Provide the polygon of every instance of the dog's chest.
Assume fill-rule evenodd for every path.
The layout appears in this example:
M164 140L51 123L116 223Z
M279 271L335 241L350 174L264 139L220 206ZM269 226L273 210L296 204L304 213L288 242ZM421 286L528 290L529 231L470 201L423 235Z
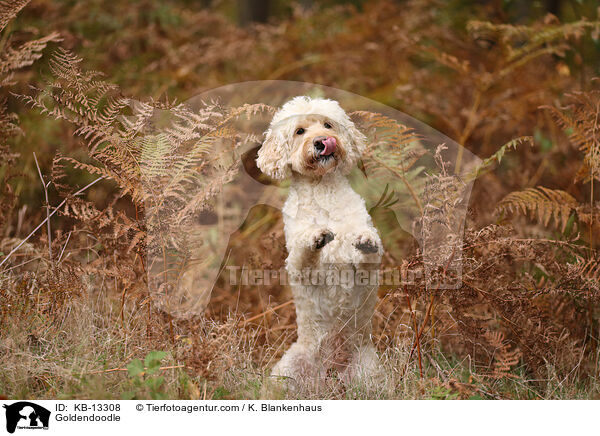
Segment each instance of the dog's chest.
M312 225L332 226L336 227L336 223L344 223L366 213L364 202L360 196L354 191L345 179L338 179L333 183L323 183L316 185L307 184L293 187L283 208L284 217L289 220L305 222Z

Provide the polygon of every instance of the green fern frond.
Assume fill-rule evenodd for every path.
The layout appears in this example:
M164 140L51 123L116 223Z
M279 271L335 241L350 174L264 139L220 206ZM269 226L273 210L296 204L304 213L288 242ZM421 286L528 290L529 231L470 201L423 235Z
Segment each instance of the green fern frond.
M516 138L508 142L502 146L493 154L481 162L482 163L469 174L468 179L471 180L476 179L492 167L492 165L496 163L500 164L506 152L512 150L516 150L519 145L526 143L530 143L528 144L533 145L533 137L529 136L525 136Z
M499 42L508 54L507 61L512 62L542 50L564 46L563 42L567 39L580 37L584 33L598 26L599 22L582 19L577 21L563 24L557 23L547 23L537 26L532 26L505 24L499 24L474 20L467 23L467 29L473 37L493 39Z
M164 134L155 135L149 135L142 138L140 147L141 151L141 155L140 166L142 171L142 175L145 179L155 181L155 177L163 177L168 175L170 170L170 160L172 149L170 139Z

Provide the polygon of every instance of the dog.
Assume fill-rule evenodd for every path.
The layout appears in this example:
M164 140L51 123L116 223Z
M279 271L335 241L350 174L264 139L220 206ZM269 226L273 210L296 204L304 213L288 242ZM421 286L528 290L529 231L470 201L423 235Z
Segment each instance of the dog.
M379 362L371 337L371 322L377 298L377 274L383 252L382 244L362 197L353 190L347 177L365 149L366 139L336 100L298 96L285 103L274 115L256 158L257 167L269 177L279 180L289 178L291 182L287 199L282 210L287 251L286 269L290 282L297 314L297 340L274 367L271 374L301 383L320 382L333 372L342 380L349 383L375 376L378 372Z

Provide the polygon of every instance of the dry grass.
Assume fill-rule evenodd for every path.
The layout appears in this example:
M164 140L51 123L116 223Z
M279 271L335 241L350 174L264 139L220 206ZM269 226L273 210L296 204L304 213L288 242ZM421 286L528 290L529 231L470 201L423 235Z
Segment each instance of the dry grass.
M552 363L548 363L549 377L542 381L530 380L522 366L511 372L510 377L491 377L478 373L469 357L448 359L449 354L440 352L440 342L428 335L421 341L424 375L420 375L418 361L412 352L414 338L406 324L406 334L397 334L392 342L378 342L384 377L376 386L345 386L334 378L328 379L327 383L305 392L288 392L272 382L268 369L285 347L289 346L293 335L287 333L280 343L264 344L264 339L274 328L253 325L233 318L223 321L212 321L204 317L175 324L173 341L170 337L167 317L154 312L149 319L145 304L133 301L122 306L119 297L86 276L78 295L61 302L44 299L46 292L33 280L10 286L15 290L8 305L3 301L3 327L0 334L0 357L4 363L0 379L3 395L12 398L83 398L100 399L123 398L224 399L398 399L537 398L541 399L594 398L600 393L594 377L581 386L555 372ZM135 358L143 359L152 350L166 350L168 355L161 361L161 370L147 379L163 377L165 381L156 389L137 384L126 368ZM579 363L570 370L576 375L585 355L581 354ZM3 280L20 280L13 276Z

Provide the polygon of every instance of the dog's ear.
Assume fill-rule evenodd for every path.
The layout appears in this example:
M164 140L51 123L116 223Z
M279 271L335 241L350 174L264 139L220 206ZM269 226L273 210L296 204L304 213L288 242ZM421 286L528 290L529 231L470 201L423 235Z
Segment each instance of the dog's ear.
M289 159L286 147L286 139L284 133L279 129L269 128L265 135L265 140L258 151L256 162L259 169L264 173L273 179L281 180L287 176Z
M354 123L350 121L343 126L341 135L344 144L347 144L347 158L349 166L352 166L357 163L366 147L366 136L356 127Z
M354 123L351 123L348 131L354 144L354 147L359 156L363 153L366 147L366 136L356 127Z

